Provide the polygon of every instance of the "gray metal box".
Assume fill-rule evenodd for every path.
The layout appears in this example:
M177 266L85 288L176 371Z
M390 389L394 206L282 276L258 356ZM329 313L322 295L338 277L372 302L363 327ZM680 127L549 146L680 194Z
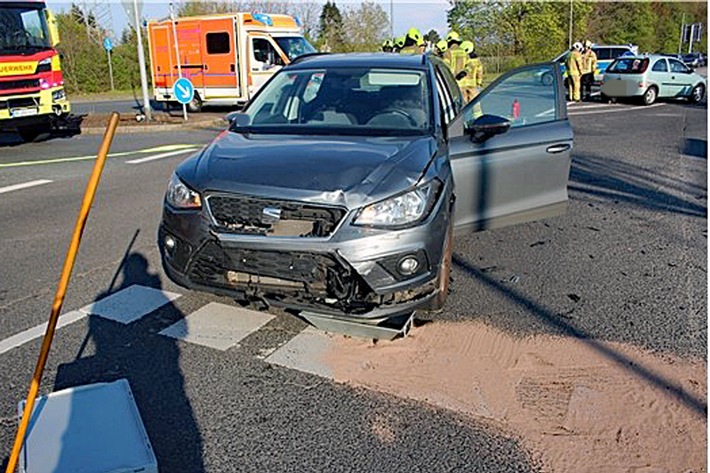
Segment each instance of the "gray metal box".
M20 455L20 473L158 473L157 462L127 380L121 379L110 383L100 383L70 388L37 398L24 445ZM21 417L25 400L19 403L19 414Z

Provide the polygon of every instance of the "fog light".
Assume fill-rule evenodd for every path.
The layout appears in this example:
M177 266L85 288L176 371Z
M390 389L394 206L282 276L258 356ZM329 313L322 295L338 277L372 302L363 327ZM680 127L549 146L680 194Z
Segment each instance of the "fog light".
M166 235L165 240L164 238L165 247L168 252L172 253L175 248L177 244L176 240L171 236L170 235Z
M419 266L419 261L415 257L411 256L407 256L400 260L398 264L398 270L401 274L405 275L409 275L414 274L417 270Z

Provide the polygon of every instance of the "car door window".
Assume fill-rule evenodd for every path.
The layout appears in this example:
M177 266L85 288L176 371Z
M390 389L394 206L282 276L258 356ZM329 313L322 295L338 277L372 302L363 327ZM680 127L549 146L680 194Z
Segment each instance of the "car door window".
M606 60L611 59L610 51L609 48L593 48L593 50L596 54L598 60Z
M450 92L453 105L454 109L454 115L457 116L463 105L463 96L457 83L453 75L448 67L441 67L440 71L446 83L449 92Z
M668 72L668 67L665 59L660 59L656 61L657 62L653 65L652 70L655 72Z
M253 38L252 43L252 51L253 55L252 59L257 67L261 69L267 68L270 66L283 66L284 62L278 52L267 38Z
M511 122L511 127L520 127L553 121L557 119L557 85L554 79L554 70L552 65L546 64L537 66L525 68L505 78L494 87L485 89L483 93L474 99L464 110L464 123L470 123L483 114L494 115L506 118Z
M443 114L444 124L448 125L455 117L456 113L450 92L442 75L440 68L437 66L435 69L435 74L437 85L437 91L440 103L441 103Z
M674 59L669 60L671 72L678 73L685 73L689 71L689 69L683 63L679 61Z

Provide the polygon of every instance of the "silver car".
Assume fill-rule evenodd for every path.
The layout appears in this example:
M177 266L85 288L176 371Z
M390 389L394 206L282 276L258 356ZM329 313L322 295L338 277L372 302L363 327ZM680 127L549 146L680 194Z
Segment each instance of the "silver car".
M678 59L660 55L646 55L642 56L629 56L616 59L607 69L601 89L602 99L607 101L619 98L638 98L646 105L652 104L659 98L686 98L695 103L701 102L705 96L706 88L706 80Z
M565 208L573 134L567 118L561 75L556 64L531 65L506 73L466 106L448 66L430 55L350 55L315 55L299 58L273 76L243 112L233 115L230 127L201 152L178 166L167 189L158 240L165 271L173 281L186 287L291 308L373 322L421 308L442 308L448 292L454 232L470 232L560 214Z

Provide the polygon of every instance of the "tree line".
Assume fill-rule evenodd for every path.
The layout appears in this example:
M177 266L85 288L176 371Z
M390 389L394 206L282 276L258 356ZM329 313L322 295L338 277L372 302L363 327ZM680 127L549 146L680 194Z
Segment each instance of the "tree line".
M550 60L568 47L569 40L570 6L572 11L572 41L588 39L599 44L636 44L641 52L677 52L681 23L703 22L707 15L707 2L634 2L536 1L451 0L447 14L448 26L474 42L489 71L498 72L526 63ZM385 39L389 38L389 16L380 4L369 0L356 4L339 5L329 0L325 4L295 0L184 0L178 4L178 16L244 11L290 14L299 18L305 35L318 49L337 52L377 51ZM96 27L94 18L87 18L78 6L72 5L69 11L57 15L62 40L59 49L62 54L66 88L71 93L103 92L110 89L107 54L99 42L89 40L87 27ZM128 26L122 33L112 52L115 85L118 90L137 89L140 84L135 30ZM426 40L433 44L446 35L446 31L436 31L428 25L409 25L419 28ZM694 50L707 52L707 35L703 32L703 41L694 45ZM143 36L147 60L147 42Z

